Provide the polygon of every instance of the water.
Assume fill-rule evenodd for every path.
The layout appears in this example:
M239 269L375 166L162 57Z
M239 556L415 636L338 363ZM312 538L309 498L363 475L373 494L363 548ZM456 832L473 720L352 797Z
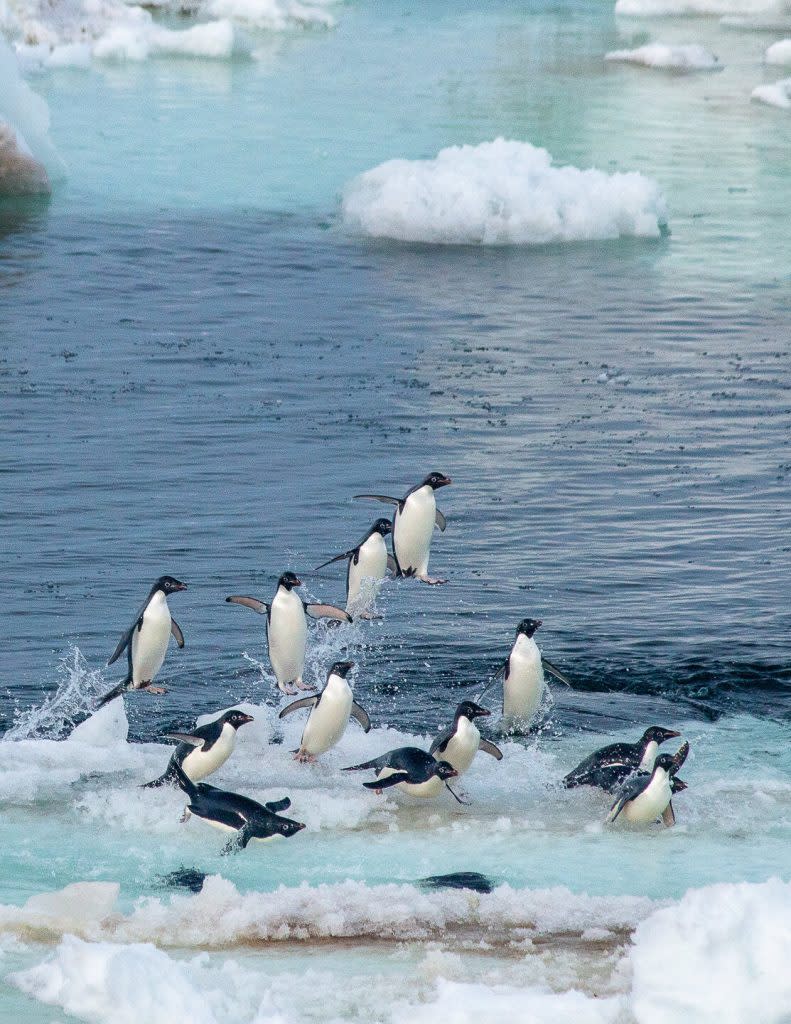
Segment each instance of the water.
M725 1019L716 991L761 992L769 1022L785 1019L791 993L725 965L714 951L729 913L729 943L748 962L760 928L782 952L791 831L789 550L788 154L788 114L748 102L753 86L783 76L762 66L762 52L778 35L737 31L712 20L616 20L607 4L420 4L400 0L384 9L364 2L335 6L336 28L256 33L258 60L168 60L48 70L29 79L50 105L52 138L70 171L48 202L4 207L0 245L4 578L0 727L18 741L1 743L0 1006L15 1019L51 1021L58 1008L86 1021L191 1020L414 1020L422 1014L534 1014L536 1020L647 1021L661 984L644 962L662 926L686 943L690 919L714 936L705 953L684 946L676 1009L697 1020L760 1019L733 994ZM442 147L503 136L547 147L558 162L654 177L669 201L669 232L661 237L533 247L433 246L357 238L342 222L339 197L349 179L391 157L432 158ZM435 536L430 570L451 579L445 588L394 580L379 597L384 619L314 632L307 674L319 683L334 657L356 660L355 693L375 722L367 737L353 724L320 769L293 764L300 715L280 723L260 618L223 602L233 592L268 598L285 567L300 572L314 598L343 604L343 566L310 569L353 543L383 507L350 500L361 490L399 494L433 468L455 481L438 495L449 529ZM471 805L376 798L339 769L402 743L427 743L461 698L477 694L507 653L517 621L540 616L539 644L575 685L555 686L540 733L503 742L503 762L480 756L462 783ZM137 787L162 771L169 752L156 738L243 699L256 717L216 782L263 800L289 795L306 830L293 839L222 858L223 837L196 821L180 825L181 796ZM604 830L605 795L559 790L558 779L596 745L635 737L653 721L680 729L692 747L673 831ZM121 676L103 665L154 578L166 571L190 584L170 602L187 642L164 662L165 696L132 695L64 743L62 724ZM724 70L690 77L603 63L603 53L650 40L709 45ZM421 892L413 883L430 874L481 870L498 886L491 895ZM164 890L160 876L186 866L214 876L199 896Z

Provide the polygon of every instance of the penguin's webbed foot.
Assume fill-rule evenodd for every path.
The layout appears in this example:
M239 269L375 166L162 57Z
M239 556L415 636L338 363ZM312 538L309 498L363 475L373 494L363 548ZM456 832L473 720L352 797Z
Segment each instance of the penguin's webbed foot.
M295 684L298 690L307 691L314 691L318 688L314 685L304 683L300 677L299 679L295 680ZM296 690L293 692L297 692Z
M296 695L299 691L291 684L284 684L278 683L278 687L283 694L290 696Z
M167 693L167 688L163 687L147 685L149 686L145 687L146 692L157 695L159 695Z
M447 584L448 580L443 578L431 577L425 574L421 574L415 577L428 585L433 586Z
M357 618L367 620L381 620L385 617L382 615L377 613L366 611L362 611L364 612L358 613Z
M315 763L317 759L315 755L299 750L294 754L294 759L300 763L306 764Z

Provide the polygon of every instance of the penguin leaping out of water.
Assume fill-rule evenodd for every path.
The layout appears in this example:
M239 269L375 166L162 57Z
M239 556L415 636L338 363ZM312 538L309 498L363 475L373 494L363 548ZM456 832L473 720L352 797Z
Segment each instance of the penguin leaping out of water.
M341 554L337 555L316 567L317 571L337 561L347 560L347 584L346 611L350 614L365 618L371 617L366 606L375 598L382 580L386 577L388 568L396 575L397 569L394 557L388 553L385 537L392 533L392 524L388 518L378 518L356 546ZM366 593L364 588L367 580L373 591Z
M350 716L356 719L366 733L371 729L368 713L354 701L352 691L346 677L354 666L353 661L336 662L330 670L325 687L320 694L301 698L284 708L279 715L280 719L300 709L310 707L311 711L302 734L299 748L295 753L295 759L301 762L314 762L319 754L323 754L337 744L343 735Z
M237 833L223 848L222 854L227 854L246 847L251 840L265 841L280 837L289 838L305 827L303 823L281 816L279 812L286 810L292 805L288 798L263 804L238 794L218 789L206 783L195 783L176 765L175 772L179 786L187 794L189 802L181 821L187 821L191 814L201 818L216 828Z
M409 795L417 797L432 797L436 795L435 778L441 780L459 803L464 803L453 791L447 783L448 779L456 777L459 773L451 764L444 760L437 760L430 754L416 747L401 747L371 760L342 769L344 771L354 771L372 769L376 770L377 778L374 782L362 783L365 788L372 789L379 795L384 789L397 786Z
M279 578L277 591L270 604L248 596L228 596L226 602L243 605L267 617L267 640L269 657L280 691L293 695L299 691L316 689L304 683L302 677L304 671L307 639L307 617L336 619L347 623L353 620L346 611L331 605L305 602L293 591L303 583L293 572L287 571Z
M230 757L236 745L237 731L243 725L254 721L253 717L237 709L230 709L214 721L195 728L189 733L168 733L162 738L175 739L178 743L162 776L144 785L143 789L178 783L176 767L180 767L186 776L195 783L216 772Z
M393 524L393 544L397 575L404 576L413 576L430 585L446 584L446 579L432 578L427 574L432 536L435 524L443 532L446 527L445 515L436 507L435 490L451 484L451 478L437 472L432 472L420 483L416 485L401 499L377 494L357 494L354 498L368 498L395 505L396 509Z
M617 743L608 745L592 753L563 778L563 784L567 789L579 786L594 786L613 793L631 773L638 771L651 771L657 755L659 745L668 740L679 736L679 732L660 726L650 726L636 743Z
M488 753L497 760L501 760L503 755L499 748L488 740L482 738L480 732L474 722L474 718L487 717L492 712L469 700L465 700L459 704L456 710L452 727L434 740L430 748L430 753L437 759L445 760L455 769L460 776L469 769L478 750Z
M146 689L152 693L165 693L165 688L150 686L164 661L171 634L175 637L178 647L184 648L184 638L181 629L171 615L167 599L169 595L187 589L187 585L170 576L162 576L154 583L144 604L129 628L125 631L107 664L112 665L126 649L129 669L125 679L102 697L98 703L99 709L125 691Z
M686 783L674 787L674 777L689 752L689 744L685 743L675 755L662 754L657 757L651 771L635 773L623 783L606 819L606 823L613 823L621 816L632 824L650 824L661 818L666 827L674 825L676 820L672 804L673 794L686 788Z

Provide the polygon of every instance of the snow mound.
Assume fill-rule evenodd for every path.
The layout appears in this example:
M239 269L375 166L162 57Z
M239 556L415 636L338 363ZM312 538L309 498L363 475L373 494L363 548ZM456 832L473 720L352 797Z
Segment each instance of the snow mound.
M639 17L672 16L693 16L708 15L723 16L746 15L759 15L782 12L786 8L785 0L616 0L615 14Z
M791 39L784 39L773 44L768 47L765 54L765 60L767 64L786 65L791 65Z
M670 45L661 43L650 43L631 50L617 50L609 52L605 55L605 61L631 63L653 68L686 72L700 70L715 70L722 67L717 56L699 44Z
M751 99L776 107L783 109L787 109L791 108L791 78L780 80L773 84L768 84L759 86L754 89L751 94Z

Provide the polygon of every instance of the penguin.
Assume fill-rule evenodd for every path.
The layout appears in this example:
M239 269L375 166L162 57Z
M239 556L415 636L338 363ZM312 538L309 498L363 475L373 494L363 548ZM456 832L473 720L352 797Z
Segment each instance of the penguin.
M432 536L435 523L442 532L446 527L446 518L436 506L435 490L452 483L451 479L439 472L432 472L420 483L411 488L404 497L400 499L384 495L372 494L353 495L355 499L365 498L373 499L396 506L392 532L397 576L413 576L430 585L445 584L447 580L428 576L428 566Z
M674 825L676 820L672 805L672 798L674 791L673 780L675 775L689 750L688 744L684 744L676 755L662 754L657 757L651 771L636 772L623 783L606 819L606 823L614 823L622 813L623 818L632 824L650 824L661 818L666 827ZM675 791L680 791L687 786L682 783Z
M584 785L594 786L613 793L631 773L638 771L650 771L653 767L660 743L679 736L679 732L659 726L650 726L636 743L616 743L605 746L587 757L574 769L565 776L562 783L566 789Z
M366 734L372 727L367 712L353 700L352 690L346 678L354 665L353 661L335 662L330 670L324 688L319 695L303 697L284 708L279 715L280 719L297 710L308 707L312 709L304 729L298 750L294 752L295 759L303 763L315 762L317 756L326 752L338 743L344 732L350 716L357 720Z
M499 748L488 740L482 738L480 733L474 722L474 718L490 716L490 711L471 701L465 700L459 704L456 710L452 727L446 732L437 737L431 745L430 752L435 758L447 761L455 769L460 776L469 769L478 750L485 752L499 761L504 756Z
M249 798L202 783L193 783L177 764L174 769L179 786L187 795L189 802L181 821L187 821L192 813L220 829L236 832L221 852L227 854L246 847L251 840L265 841L279 837L289 838L305 827L304 823L280 816L279 812L286 810L292 805L288 798L269 802L263 805Z
M350 614L366 618L372 617L366 607L376 596L388 569L395 574L397 569L394 557L388 553L384 537L392 533L392 524L388 518L378 518L356 546L316 567L317 571L337 561L347 560L347 582L346 611ZM373 592L363 590L364 581L369 581L369 586L373 585Z
M435 778L443 782L454 797L460 803L464 803L453 791L447 783L448 779L456 777L459 773L451 764L443 760L438 761L430 754L416 747L402 747L391 751L369 761L342 769L344 771L354 771L374 768L378 778L373 782L363 783L364 788L373 789L378 795L385 789L397 786L409 795L417 797L431 797L436 795Z
M145 784L142 788L152 788L179 782L174 767L179 766L186 776L194 782L204 779L219 769L229 758L235 747L238 729L243 725L254 721L253 717L237 709L230 709L214 721L195 728L189 733L168 733L164 737L178 741L165 772L158 778Z
M163 664L171 634L175 637L178 647L183 648L185 644L182 631L171 615L167 600L170 594L186 590L187 585L170 576L162 576L153 585L144 604L130 627L125 631L107 664L111 665L119 658L123 651L127 650L128 668L127 677L99 700L98 709L126 691L146 689L151 693L166 693L165 688L150 686Z
M280 691L292 695L301 690L315 690L313 686L306 685L301 678L304 671L307 637L307 615L316 618L324 617L349 622L353 619L347 612L328 604L307 604L294 592L294 588L301 586L302 582L293 572L287 571L280 576L275 596L270 604L249 596L228 596L226 602L246 606L267 617L267 637L269 657Z
M495 675L493 682L502 675L503 681L503 723L507 731L520 731L528 728L540 707L546 687L544 674L545 670L570 687L570 682L560 670L543 656L534 639L534 634L542 624L542 620L527 618L521 621L517 627L515 641L508 657ZM487 691L488 685L481 695Z

